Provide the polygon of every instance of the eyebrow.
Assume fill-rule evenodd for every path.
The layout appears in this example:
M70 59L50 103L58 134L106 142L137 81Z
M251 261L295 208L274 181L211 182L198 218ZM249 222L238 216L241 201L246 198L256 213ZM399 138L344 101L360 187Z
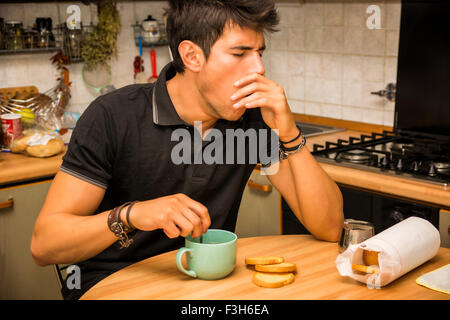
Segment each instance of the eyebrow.
M253 47L242 45L238 46L237 46L230 48L233 49L242 50L246 50L248 51L253 50ZM260 47L257 51L264 51L266 49L266 45L264 43L264 45Z

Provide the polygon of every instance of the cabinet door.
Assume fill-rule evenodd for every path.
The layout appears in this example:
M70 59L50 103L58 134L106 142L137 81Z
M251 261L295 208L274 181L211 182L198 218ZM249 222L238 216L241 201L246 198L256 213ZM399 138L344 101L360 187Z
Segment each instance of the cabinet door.
M439 228L441 240L441 247L450 248L450 211L442 210L440 210L439 219Z
M61 299L58 282L54 271L53 266L41 267L35 264L30 251L30 242L35 222L46 197L51 181L47 181L9 188L0 189L0 203L6 203L9 199L13 199L13 206L0 209L0 299Z
M250 177L249 182L244 191L238 215L237 223L235 231L238 237L248 237L268 235L276 235L280 234L280 193L271 185L267 176L261 175L259 171L254 171Z

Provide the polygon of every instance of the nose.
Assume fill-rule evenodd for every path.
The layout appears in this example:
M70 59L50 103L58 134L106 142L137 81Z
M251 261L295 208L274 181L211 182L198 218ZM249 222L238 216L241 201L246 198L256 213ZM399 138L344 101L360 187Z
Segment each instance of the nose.
M254 52L251 60L251 64L250 68L249 73L257 73L263 75L265 74L265 68L262 59L261 54L260 56L259 52Z

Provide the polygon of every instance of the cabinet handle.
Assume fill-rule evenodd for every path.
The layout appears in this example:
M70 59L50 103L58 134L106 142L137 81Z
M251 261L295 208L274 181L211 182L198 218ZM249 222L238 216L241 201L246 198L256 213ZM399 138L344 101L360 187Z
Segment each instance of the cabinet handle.
M6 201L2 202L0 202L0 209L4 209L13 207L14 203L14 200L11 198Z
M248 184L249 187L253 189L259 190L265 192L270 192L272 190L272 186L270 185L264 185L253 182L251 179L249 179Z

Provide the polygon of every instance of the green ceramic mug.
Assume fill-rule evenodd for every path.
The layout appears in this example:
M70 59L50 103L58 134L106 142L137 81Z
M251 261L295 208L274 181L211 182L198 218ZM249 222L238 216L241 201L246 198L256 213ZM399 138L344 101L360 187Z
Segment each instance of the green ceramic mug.
M202 243L200 243L200 237L192 239L190 235L185 239L185 246L179 249L176 256L176 264L179 270L192 277L207 280L214 280L224 278L232 272L236 264L236 249L237 235L229 231L216 229L210 229L203 235ZM181 260L184 253L186 253L186 258L189 271L183 267Z

